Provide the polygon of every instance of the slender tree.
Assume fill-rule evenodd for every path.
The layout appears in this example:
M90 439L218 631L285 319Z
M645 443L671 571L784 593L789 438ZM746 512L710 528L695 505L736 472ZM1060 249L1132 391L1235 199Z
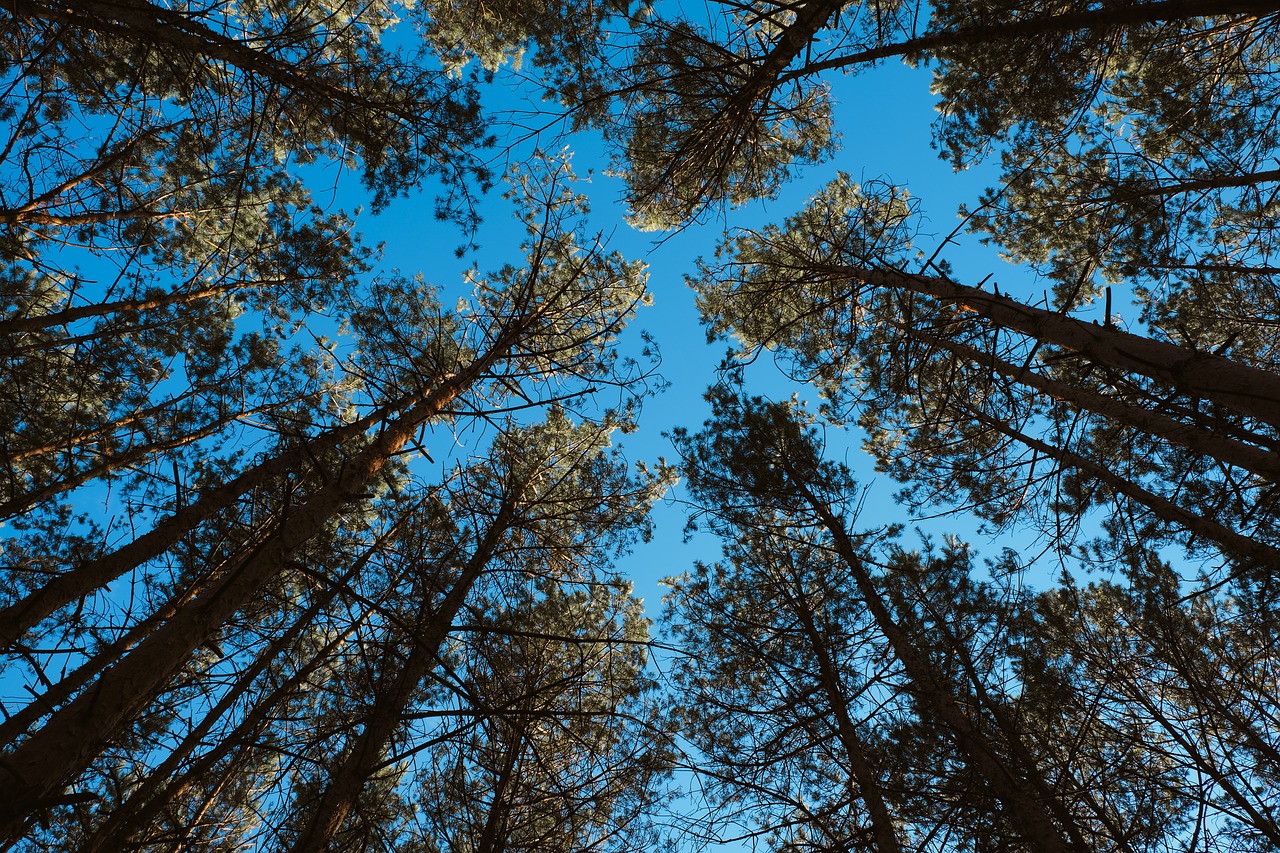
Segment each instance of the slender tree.
M1029 516L1061 544L1069 543L1080 514L1109 499L1126 508L1113 533L1186 542L1187 534L1250 569L1263 572L1277 557L1269 504L1276 471L1276 413L1269 400L1277 375L1259 366L1018 301L999 290L957 284L946 273L909 271L915 213L904 191L889 187L863 189L842 175L785 224L731 238L694 281L712 335L734 333L747 351L775 346L803 377L817 380L836 416L857 419L869 433L868 446L883 468L911 484L912 501L973 507L998 524Z
M405 614L402 624L389 624L386 649L408 647L401 663L386 666L378 675L360 733L347 744L321 792L299 811L310 816L291 847L298 852L330 849L364 785L385 762L385 756L425 677L440 664L444 642L485 576L507 572L523 575L530 564L566 567L564 581L576 581L579 573L591 573L602 558L645 526L648 504L662 491L660 479L632 480L618 463L602 454L609 430L591 423L575 429L560 412L554 410L546 423L528 429L513 429L496 441L492 461L460 480L460 488L485 497L482 503L463 493L449 507L455 516L466 513L466 546L453 545L442 555L402 548L398 558L419 563L409 574L419 576L425 586L409 593L417 611ZM539 579L553 589L561 579L550 573ZM542 629L554 633L554 624Z
M909 700L912 709L946 740L965 768L999 804L1001 823L996 833L1010 833L1030 850L1091 850L1096 833L1068 803L1068 793L1051 779L1029 749L1025 733L1001 712L986 683L987 672L964 666L964 638L959 635L963 601L947 613L954 640L918 630L917 615L888 589L895 581L880 578L876 559L848 528L847 513L857 504L858 491L845 468L822 460L815 433L790 407L743 398L727 387L712 391L713 417L697 435L676 434L692 498L715 532L743 543L730 548L730 558L757 583L771 575L790 589L774 593L775 605L798 623L788 634L811 641L815 611L836 625L840 608L864 608L867 623L894 663L895 676L885 688ZM812 562L819 577L833 574L822 569L830 561L846 588L829 592L808 581L797 588L792 561L799 566ZM823 673L825 653L808 645L809 673ZM882 784L874 777L854 780L863 791L878 793ZM848 688L826 688L854 698L859 693L856 682ZM888 826L881 826L875 844L888 844ZM826 614L821 601L829 596L836 613ZM885 698L887 713L893 715L894 699ZM861 700L874 707L875 692ZM819 822L808 831L827 831Z
M15 793L7 818L11 834L56 790L81 771L183 665L188 656L251 601L255 592L281 575L297 549L360 506L367 491L395 469L391 461L425 424L444 416L479 411L523 385L530 400L540 382L598 381L625 383L631 378L616 371L610 342L644 295L640 268L596 248L580 249L560 225L581 210L581 201L563 186L565 174L553 168L542 185L532 175L521 180L526 194L542 194L544 207L530 204L531 254L526 270L509 268L478 284L476 313L463 321L448 322L427 304L426 317L435 324L409 359L397 366L396 402L378 409L377 432L347 448L337 469L317 472L315 485L295 498L269 529L259 531L217 569L192 579L169 615L78 696L60 709L7 756L7 782ZM188 528L177 514L161 524L146 547L120 571L143 565L171 548ZM367 350L380 369L383 355L367 332ZM442 323L459 337L443 342L429 333L439 331ZM218 499L235 499L242 491L239 482Z

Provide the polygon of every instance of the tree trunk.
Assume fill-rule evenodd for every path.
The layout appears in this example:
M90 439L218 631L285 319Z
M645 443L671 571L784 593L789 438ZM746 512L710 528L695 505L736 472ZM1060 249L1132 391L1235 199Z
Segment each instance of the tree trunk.
M906 631L900 627L884 603L844 526L828 506L810 491L785 457L778 461L789 472L791 480L832 537L834 551L848 567L867 608L881 633L889 643L895 657L902 665L912 688L912 695L921 708L941 721L951 732L957 745L1000 800L1013 827L1024 836L1027 842L1042 853L1090 853L1089 848L1081 848L1067 841L1040 802L1030 795L1021 779L1014 774L988 740L967 717L950 691L939 682L926 655L918 649Z
M837 731L851 773L858 785L858 795L866 808L877 853L901 853L902 849L891 813L884 799L880 780L867 760L865 748L850 715L846 698L842 690L838 672L826 646L820 635L802 590L797 589L790 603L799 618L818 666L819 684L836 719Z
M1280 482L1280 454L1227 438L1212 430L1184 423L1159 412L1140 408L1036 372L1028 368L1005 361L992 354L909 328L901 324L895 324L907 337L947 351L970 363L984 367L1057 400L1067 403L1082 411L1086 411L1217 460L1227 465L1249 471L1272 482Z
M1189 178L1171 183L1163 184L1156 182L1149 186L1131 186L1129 181L1108 182L1106 198L1122 202L1140 198L1157 196L1164 197L1191 193L1205 190L1248 187L1263 183L1274 183L1280 181L1280 169L1238 174L1227 174L1204 178Z
M161 296L70 307L50 314L9 318L0 321L0 335L14 335L64 325L85 319L127 312L138 312L180 304L189 304L223 294L227 294L240 290L246 289L250 286L243 283L235 287L224 286L170 293ZM4 213L0 212L0 221Z
M82 853L124 853L137 847L131 842L139 829L154 819L163 808L192 786L206 781L215 765L237 748L245 748L268 721L269 715L287 699L289 693L329 661L329 654L347 640L361 623L354 620L349 627L331 639L304 665L268 694L259 698L231 732L218 740L216 746L193 761L186 771L176 778L168 778L180 762L172 760L173 755L153 771L119 808L112 812L105 823L99 826L84 846ZM179 760L192 752L199 743L189 738L190 747L184 742Z
M1082 456L1031 437L1008 424L969 407L965 407L966 413L984 426L1045 455L1066 467L1073 468L1099 481L1116 492L1147 508L1161 520L1174 524L1201 538L1216 544L1225 554L1251 562L1269 573L1280 564L1280 550L1237 532L1213 520L1187 510L1115 473L1109 468Z
M781 77L782 81L815 74L828 70L875 62L881 59L919 54L935 55L940 51L965 46L1011 41L1015 39L1100 28L1136 27L1148 24L1202 17L1222 17L1230 15L1266 15L1280 10L1278 0L1160 0L1156 2L1130 4L970 27L960 27L947 31L937 32L811 64Z
M92 657L37 696L27 705L0 723L0 746L10 746L42 717L53 712L92 679L108 669L116 660L139 644L194 597L191 588L175 594L158 610L139 622L112 643L103 646ZM256 547L258 543L244 545L241 552L225 561L214 569L219 574L240 559L245 549Z
M379 678L374 705L365 718L363 731L348 748L340 766L333 774L313 810L311 819L292 847L294 853L322 853L328 849L368 779L377 768L383 750L399 727L413 693L437 662L439 650L472 588L492 558L502 538L509 528L520 495L507 495L493 522L444 600L433 610L423 610L411 638L408 660L398 672Z
M204 594L189 603L70 703L52 715L45 725L3 758L0 768L0 838L18 838L29 814L37 810L92 762L95 756L142 710L185 662L193 650L206 641L262 588L284 569L292 552L321 531L354 494L362 493L423 423L436 415L487 369L497 353L492 350L489 357L472 364L462 375L453 375L391 424L363 451L344 466L341 474L285 517L272 535L243 559L237 568L210 583Z
M286 477L324 451L360 436L392 414L401 404L383 406L362 419L321 434L248 469L225 484L205 490L196 501L182 507L161 521L149 532L115 551L82 563L0 611L0 648L6 647L60 607L87 595L162 554L176 543L190 530L232 504L242 495L274 478Z
M901 272L895 270L835 265L822 268L828 275L845 277L877 287L920 294L968 308L993 325L1017 331L1040 343L1080 353L1100 366L1145 376L1191 397L1208 400L1236 413L1280 429L1280 375L1219 356L1128 333L1114 327L1086 322L1060 313L1023 304L1004 296L956 283L945 278Z

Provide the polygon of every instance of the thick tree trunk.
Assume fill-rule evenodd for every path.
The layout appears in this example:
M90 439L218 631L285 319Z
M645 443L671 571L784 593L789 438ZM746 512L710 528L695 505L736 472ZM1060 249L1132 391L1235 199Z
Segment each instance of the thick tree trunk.
M1280 182L1280 169L1247 173L1227 174L1203 178L1190 178L1170 183L1152 182L1149 186L1146 182L1118 181L1106 186L1105 198L1122 201L1155 196L1165 197L1207 190L1248 187L1263 183L1271 183Z
M94 655L71 672L64 675L56 683L46 686L46 690L37 696L27 705L6 718L0 725L0 747L9 747L42 717L53 712L95 677L109 668L113 663L140 643L193 598L193 592L189 589L176 594L159 609L132 627L124 634L96 651ZM223 562L215 571L222 572L240 560L244 552L258 545L260 541L252 543L245 543L240 553Z
M881 269L847 266L830 266L823 269L828 275L845 277L876 287L920 294L967 308L996 326L1020 332L1036 342L1080 353L1099 366L1145 376L1192 398L1202 398L1241 415L1280 429L1280 375L1222 357L1135 335L1116 328L1090 323L1050 310L1030 306L1001 295L956 283L946 278Z
M846 5L846 0L810 0L795 10L795 19L783 29L764 58L754 69L749 80L743 88L743 95L734 101L744 100L752 103L761 91L770 89L778 84L778 79L790 64L808 48L818 33Z
M335 599L350 580L362 572L370 560L410 517L407 513L376 539L344 573L316 593L308 605L285 631L274 638L238 676L234 684L226 690L213 707L173 750L130 791L127 799L111 811L105 822L99 825L80 853L104 853L120 850L132 828L139 826L167 802L169 797L158 794L181 765L197 748L213 727L252 687L254 682L313 624L313 620ZM267 697L259 697L252 704L251 717L261 706L273 710L292 685L327 659L326 652L340 644L355 631L361 620L354 620L348 628L326 643L323 649L312 657L308 666L303 666ZM365 617L373 610L366 610Z
M1023 736L1001 702L991 696L966 643L956 636L945 616L934 612L933 616L949 648L954 651L971 689L979 704L993 719L1013 757L1021 767L1024 774L1060 825L1066 827L1072 842L1080 849L1089 849L1089 843L1083 836L1074 818L1067 810L1060 797L1051 786L1024 742ZM1132 853L1124 828L1115 826L1103 808L1099 807L1089 789L1077 784L1075 788L1081 797L1091 805L1092 810L1111 832L1111 840L1117 850ZM933 602L926 597L923 604L933 611Z
M1227 465L1249 471L1272 482L1280 482L1280 454L1228 438L1212 430L1182 422L1156 411L1140 408L1035 372L1028 367L1014 364L983 351L898 324L903 334L922 343L945 350L970 363L987 368L1016 382L1052 398L1192 451L1217 460Z

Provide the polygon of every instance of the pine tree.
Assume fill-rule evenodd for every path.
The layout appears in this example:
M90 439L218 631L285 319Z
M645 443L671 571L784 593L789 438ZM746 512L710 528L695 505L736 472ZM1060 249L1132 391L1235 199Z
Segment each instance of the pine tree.
M1246 571L1262 571L1277 558L1269 489L1277 474L1275 429L1280 418L1264 388L1280 388L1275 374L1258 366L1018 301L999 291L957 284L943 271L914 272L911 254L915 212L905 191L892 187L860 187L842 175L784 223L729 239L694 282L712 335L733 333L748 351L773 347L805 377L817 381L836 417L856 420L869 432L867 446L881 467L912 485L906 494L913 503L971 507L1000 526L1026 518L1066 546L1081 515L1102 502L1119 506L1112 532L1120 539L1209 543L1209 560L1222 554Z
M741 396L731 385L712 389L713 417L698 434L677 433L676 440L696 511L725 540L730 563L688 585L695 598L679 607L701 654L713 662L698 691L718 691L723 701L710 701L711 713L690 709L695 732L708 734L713 758L728 759L718 770L730 791L746 787L748 796L777 796L751 787L751 773L760 773L770 786L776 779L767 756L793 756L804 767L800 745L820 753L824 743L802 719L816 717L801 704L765 710L763 726L808 733L786 747L753 743L741 735L741 716L753 714L754 697L771 691L750 689L780 673L805 685L799 696L826 706L816 725L829 726L833 710L844 752L829 771L857 793L868 829L844 826L829 813L850 807L830 793L815 801L816 782L802 782L793 796L798 847L850 846L858 838L880 850L907 844L896 832L924 838L943 830L935 826L901 830L917 796L929 804L917 813L935 816L945 811L938 804L959 781L938 772L953 766L978 786L977 798L990 798L973 812L948 815L944 831L972 839L977 849L1091 850L1101 833L1072 803L1078 780L1054 778L1036 755L1027 732L1006 708L1007 696L1000 681L1002 657L967 628L989 621L981 594L959 592L971 568L959 546L932 562L898 550L882 557L850 528L849 514L859 503L859 490L844 467L823 460L817 434L792 407ZM927 765L905 766L877 751L886 740L858 734L857 728L910 726L917 716L920 739L942 741L944 760L932 754ZM730 672L744 674L739 693L714 675L720 651ZM949 598L926 588L938 578L957 587ZM739 583L763 599L737 605ZM698 680L705 665L694 659L687 666ZM757 646L742 658L743 635ZM853 672L837 670L837 654ZM703 634L720 623L726 633ZM1003 633L998 624L978 629ZM910 788L897 781L911 775ZM746 612L761 605L763 615Z
M360 320L370 392L395 396L373 400L372 414L330 434L300 441L296 450L278 453L174 512L136 542L87 564L65 569L54 594L41 589L11 607L28 624L128 571L146 569L208 520L235 509L256 486L275 480L285 492L280 502L216 559L175 581L168 601L139 622L125 645L93 681L54 712L9 753L6 774L13 793L6 817L11 834L120 735L197 651L254 601L256 594L291 574L295 552L336 525L353 532L367 522L368 500L395 480L397 456L424 426L446 417L477 417L513 398L533 406L544 385L554 383L560 394L581 395L591 382L627 386L635 378L616 362L611 342L644 295L641 269L595 247L579 248L566 226L582 212L582 201L565 186L568 176L562 163L545 174L521 177L530 232L528 267L508 268L477 282L475 305L464 317L444 312L418 285L415 300L386 303L412 307L419 333L406 338L407 329ZM410 352L382 346L383 337L416 343ZM413 283L394 281L387 285L402 291Z

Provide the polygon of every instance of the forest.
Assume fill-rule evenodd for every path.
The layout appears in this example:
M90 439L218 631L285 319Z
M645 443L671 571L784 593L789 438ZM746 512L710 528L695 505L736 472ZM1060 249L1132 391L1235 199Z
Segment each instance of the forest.
M0 851L253 851L299 853L1250 853L1280 849L1280 0L3 0L0 20ZM861 136L896 144L883 102L849 102L850 80L885 87L897 68L930 91L929 160L982 183L953 217L848 152ZM665 594L642 601L634 567L672 520L714 553L676 548L651 559ZM679 374L704 400L673 426L652 416ZM666 243L709 233L676 279L649 277ZM718 369L662 356L688 337L708 340ZM972 246L999 260L975 276ZM414 237L366 236L392 222Z

